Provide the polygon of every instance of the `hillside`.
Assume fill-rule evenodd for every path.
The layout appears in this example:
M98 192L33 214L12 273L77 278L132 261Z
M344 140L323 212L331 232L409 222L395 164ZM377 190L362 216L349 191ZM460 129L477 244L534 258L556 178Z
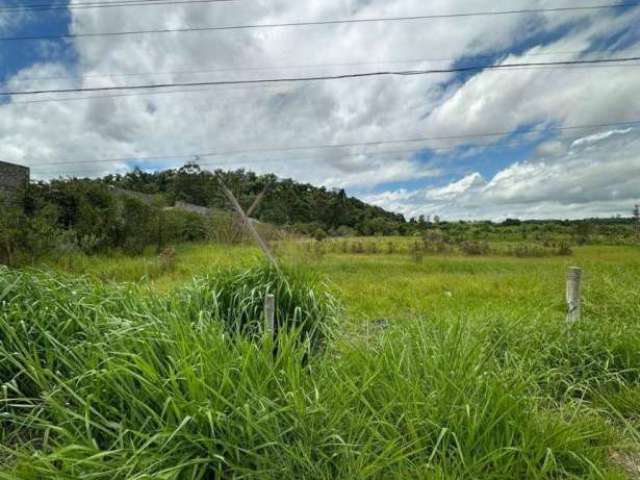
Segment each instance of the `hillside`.
M386 211L379 207L371 206L360 200L347 196L344 190L332 190L277 177L273 175L260 175L243 170L225 172L218 170L213 173L203 170L196 163L177 169L151 173L146 173L139 170L125 175L112 175L102 178L100 182L120 188L147 194L160 194L171 204L178 201L214 208L230 208L215 177L222 178L224 182L234 193L242 205L248 208L266 187L267 193L254 215L260 221L282 226L289 226L302 233L311 233L320 228L328 233L363 234L367 235L376 233L393 234L402 233L406 222L404 216Z

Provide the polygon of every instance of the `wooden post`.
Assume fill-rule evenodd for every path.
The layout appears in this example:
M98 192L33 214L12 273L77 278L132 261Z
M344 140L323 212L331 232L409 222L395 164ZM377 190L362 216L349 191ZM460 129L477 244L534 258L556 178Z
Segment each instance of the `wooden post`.
M273 338L275 335L275 296L272 294L267 294L265 298L264 309L265 322L264 326L264 330L266 334Z
M566 284L566 298L568 314L567 315L567 322L574 323L580 320L581 312L581 288L582 270L577 267L570 267L567 273Z

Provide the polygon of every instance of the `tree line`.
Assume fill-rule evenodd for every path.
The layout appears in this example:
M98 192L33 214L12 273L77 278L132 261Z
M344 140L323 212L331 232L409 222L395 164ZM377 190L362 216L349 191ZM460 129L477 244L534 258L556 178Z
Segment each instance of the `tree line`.
M149 194L160 194L170 203L181 201L203 206L222 209L228 208L228 203L218 183L219 178L234 193L242 205L249 206L262 191L267 191L254 216L259 221L289 228L308 235L320 230L331 236L346 235L404 234L408 225L403 215L386 211L379 207L370 205L356 198L347 196L344 190L334 190L296 182L290 179L280 179L273 174L259 175L245 170L227 171L217 170L213 173L202 169L196 164L190 164L178 169L149 173L138 170L124 175L111 175L100 179L102 183Z
M594 243L630 243L640 236L638 211L634 217L605 219L525 221L510 219L500 223L486 222L448 222L436 217L421 216L409 219L346 195L345 190L333 190L243 170L207 172L194 163L178 169L149 173L138 170L122 175L111 175L97 179L72 178L30 183L27 192L18 196L25 199L21 208L0 202L0 263L18 264L33 261L45 255L62 255L76 251L91 254L115 250L137 255L153 245L159 250L169 244L198 240L236 241L242 238L219 183L219 179L231 190L246 210L262 192L266 193L252 216L264 227L272 225L280 231L310 236L322 241L325 237L372 236L430 236L448 243L460 244L466 241L534 241L543 243L561 239L577 244ZM216 214L208 215L171 208L178 201L210 208Z

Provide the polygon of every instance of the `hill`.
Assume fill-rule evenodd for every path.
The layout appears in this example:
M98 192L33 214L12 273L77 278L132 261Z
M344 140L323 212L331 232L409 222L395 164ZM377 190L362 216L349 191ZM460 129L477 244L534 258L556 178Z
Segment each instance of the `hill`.
M179 201L211 208L229 209L228 203L218 183L218 177L232 190L242 205L248 208L263 190L267 192L253 216L261 221L281 226L287 226L299 232L312 234L319 228L331 235L348 234L402 234L407 223L403 215L389 212L379 207L370 205L356 198L347 196L344 190L333 190L297 182L291 179L281 179L272 174L260 175L244 170L211 172L203 170L196 164L191 164L178 169L149 173L138 170L124 175L111 175L99 180L105 184L147 194L161 194L169 204Z

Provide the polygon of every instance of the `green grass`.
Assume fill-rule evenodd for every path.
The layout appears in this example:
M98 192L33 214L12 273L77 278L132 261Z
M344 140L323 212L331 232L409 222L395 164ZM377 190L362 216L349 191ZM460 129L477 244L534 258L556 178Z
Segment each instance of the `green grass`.
M602 286L611 283L633 290L640 271L640 246L597 246L577 247L573 257L523 258L490 256L478 257L426 255L421 263L416 263L409 254L328 254L320 257L305 253L303 248L292 248L289 243L276 248L287 263L303 266L327 278L339 290L351 321L387 319L398 320L427 314L483 312L489 314L505 313L514 316L540 310L548 311L559 318L563 316L564 274L569 265L578 265L585 269L585 285L587 298L602 291ZM226 266L250 266L261 262L259 250L246 246L224 246L212 244L184 244L177 247L177 265L174 271L163 272L156 255L150 249L144 257L111 256L79 257L49 262L45 265L77 275L89 275L101 281L134 282L149 286L156 291L170 292L199 275ZM412 240L399 238L391 240L401 247ZM384 244L390 240L364 240Z
M637 247L580 247L572 258L521 259L502 257L427 256L418 264L407 255L289 255L286 262L299 265L285 282L267 270L244 270L260 261L255 249L245 247L179 245L175 271L144 273L156 260L151 253L144 258L84 258L74 263L49 265L114 281L113 285L47 273L1 271L0 278L0 373L2 377L0 479L207 479L222 478L397 479L631 478L613 458L640 453L640 252ZM323 349L309 350L309 342L299 342L301 322L289 322L298 328L279 335L277 348L262 338L234 335L230 325L258 323L262 298L268 289L284 300L277 316L282 324L303 312L334 333ZM575 264L585 268L584 320L571 328L564 323L563 291L565 267ZM320 279L327 278L345 308L339 310ZM211 273L229 264L241 264L234 272Z

